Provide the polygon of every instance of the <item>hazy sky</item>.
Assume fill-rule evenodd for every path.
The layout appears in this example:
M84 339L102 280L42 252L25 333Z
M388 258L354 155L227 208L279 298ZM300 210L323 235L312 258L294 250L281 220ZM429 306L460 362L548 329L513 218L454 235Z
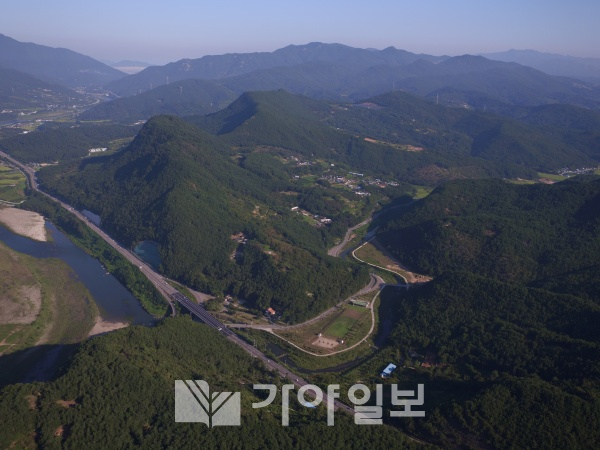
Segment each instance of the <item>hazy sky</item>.
M101 1L75 0L4 0L1 5L0 32L17 40L56 47L65 47L101 60L135 59L160 64L185 58L197 58L204 55L237 52L272 51L290 44L303 44L315 41L344 44L364 48L371 47L380 49L391 46L417 53L457 55L467 53L482 53L508 50L512 48L527 49L577 56L600 57L600 0L370 0L317 0L292 1L286 0L220 0L208 2L200 0L105 0Z

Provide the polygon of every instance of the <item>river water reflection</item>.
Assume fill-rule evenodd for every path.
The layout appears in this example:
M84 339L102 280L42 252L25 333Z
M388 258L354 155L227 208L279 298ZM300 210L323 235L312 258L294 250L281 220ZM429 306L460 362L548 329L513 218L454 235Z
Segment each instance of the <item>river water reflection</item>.
M132 324L150 324L154 322L153 317L143 309L135 297L113 276L107 272L100 262L87 254L73 243L51 223L46 222L46 228L52 239L48 242L41 242L17 235L0 225L0 240L13 250L38 258L57 258L67 263L75 273L78 281L82 282L87 288L93 297L103 319L109 321L128 322Z

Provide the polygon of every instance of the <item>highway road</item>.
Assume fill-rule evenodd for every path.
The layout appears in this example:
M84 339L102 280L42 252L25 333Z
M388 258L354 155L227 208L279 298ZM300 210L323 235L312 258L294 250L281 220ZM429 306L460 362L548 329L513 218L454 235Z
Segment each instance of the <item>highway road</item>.
M156 271L131 251L119 245L116 241L100 228L90 221L80 212L70 205L40 190L35 178L35 172L32 168L21 163L3 152L0 152L0 156L6 159L23 170L29 181L30 187L51 199L78 218L130 262L138 267L146 277L161 293L166 299L174 310L174 303L177 302L207 325L216 329L229 340L242 348L252 356L261 360L268 368L285 377L298 388L310 384L300 376L294 373L282 365L272 360L259 350L242 339L214 317L202 306L191 300L168 283L167 279ZM350 414L354 414L354 409L338 401L334 400L335 409L344 411ZM322 393L324 405L328 401L326 393ZM306 393L311 396L311 390Z
M262 361L266 367L284 377L298 388L311 384L297 374L280 364L272 360L256 348L245 341L215 318L202 306L191 300L169 284L167 278L158 273L131 251L121 246L105 232L86 218L82 213L66 203L40 190L35 177L34 169L16 160L0 150L0 157L4 158L9 161L24 172L32 189L37 191L56 202L78 218L129 261L138 267L146 277L159 291L166 299L175 313L174 303L177 302L209 326L218 330L227 339L243 349L252 356ZM351 415L355 414L354 409L334 398L333 402L335 411L342 411ZM368 219L363 222L349 229L345 239L333 256L337 256L342 247L347 243L349 237L354 230L368 223L372 219ZM407 438L412 441L427 445L428 443L406 434ZM375 283L383 282L373 277L371 283L366 289L372 288ZM323 394L322 404L326 405L329 400L325 390ZM306 395L314 397L314 393L309 390Z

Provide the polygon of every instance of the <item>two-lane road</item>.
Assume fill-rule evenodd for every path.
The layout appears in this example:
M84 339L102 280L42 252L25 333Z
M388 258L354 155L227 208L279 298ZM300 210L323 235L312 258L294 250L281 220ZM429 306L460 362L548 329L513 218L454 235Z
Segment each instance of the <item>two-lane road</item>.
M229 340L243 349L252 356L258 358L271 370L286 378L298 388L310 384L300 376L282 365L272 360L253 346L246 342L215 318L202 306L192 301L169 284L166 278L161 275L132 252L122 247L101 229L91 222L81 213L71 206L40 190L35 178L35 171L30 167L23 164L6 154L0 151L0 157L5 158L24 172L28 179L30 187L56 202L80 219L91 229L129 261L138 267L148 280L153 283L166 299L174 310L174 301L178 302L210 327L215 328ZM336 411L340 410L351 415L355 414L354 409L336 399L332 399ZM356 229L368 223L372 219L368 219L348 230L346 237L338 249L333 256L337 256L343 245L347 243L352 232ZM418 443L427 445L427 443L407 434L408 439ZM329 400L324 391L322 403L327 404ZM372 279L372 285L381 281ZM308 391L309 397L312 391Z
M152 282L167 300L173 309L173 302L177 302L209 326L216 329L229 340L237 345L253 356L261 360L268 368L285 377L298 388L311 383L309 383L301 377L280 364L272 360L256 348L246 342L215 318L202 306L192 301L168 283L166 278L161 275L131 251L122 247L104 231L86 218L83 214L70 205L40 190L35 178L35 172L32 168L21 163L3 152L0 152L0 156L6 159L21 169L26 174L31 188L48 197L78 218L113 248L129 261L138 267L148 280ZM353 414L354 410L350 407L334 399L335 409L344 411ZM323 402L327 403L327 395L323 394Z

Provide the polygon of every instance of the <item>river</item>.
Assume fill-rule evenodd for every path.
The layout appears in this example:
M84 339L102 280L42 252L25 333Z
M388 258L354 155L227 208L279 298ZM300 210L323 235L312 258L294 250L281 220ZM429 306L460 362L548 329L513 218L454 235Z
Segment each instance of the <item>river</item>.
M67 263L76 275L77 279L83 283L91 294L104 320L118 322L127 322L135 325L140 324L151 324L155 321L152 316L143 309L138 301L115 277L108 273L98 260L90 256L74 244L50 222L46 222L46 228L52 239L48 242L41 242L17 235L0 225L0 240L13 250L38 258L57 258Z

